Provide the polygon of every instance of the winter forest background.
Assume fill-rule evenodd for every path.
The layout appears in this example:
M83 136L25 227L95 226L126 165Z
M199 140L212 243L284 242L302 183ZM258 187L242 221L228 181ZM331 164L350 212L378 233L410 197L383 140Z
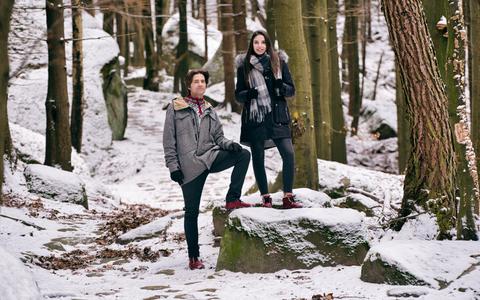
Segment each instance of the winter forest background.
M480 299L479 189L478 184L480 133L480 0L311 0L158 0L144 1L122 0L1 0L0 5L0 156L0 299L411 299ZM163 158L162 135L166 104L178 94L185 94L184 77L189 68L206 68L211 75L207 96L221 118L227 138L239 141L241 107L234 99L236 54L245 52L251 32L266 29L278 49L285 50L297 93L289 102L296 159L295 194L305 204L303 209L287 210L256 207L228 212L223 209L230 172L209 175L203 194L199 222L201 254L207 269L188 271L183 221L183 201L180 187L171 180ZM281 203L281 159L276 149L266 151L266 163L274 204ZM251 166L244 185L244 202L261 203Z

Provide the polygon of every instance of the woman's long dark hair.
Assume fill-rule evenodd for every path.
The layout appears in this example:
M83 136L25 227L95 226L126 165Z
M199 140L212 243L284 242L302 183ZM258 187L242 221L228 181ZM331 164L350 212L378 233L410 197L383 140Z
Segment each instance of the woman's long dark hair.
M253 41L256 36L261 35L265 38L266 44L266 52L270 57L271 64L272 70L275 75L277 74L280 67L280 63L278 55L274 50L272 44L271 40L267 33L262 30L258 30L253 33L249 43L248 49L245 57L244 64L244 74L245 80L248 86L248 75L253 67L250 63L250 57L255 54L253 46Z

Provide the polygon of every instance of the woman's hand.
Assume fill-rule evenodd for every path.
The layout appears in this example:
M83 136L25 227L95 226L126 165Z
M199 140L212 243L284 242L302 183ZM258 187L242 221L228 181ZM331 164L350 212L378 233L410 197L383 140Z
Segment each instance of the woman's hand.
M247 96L248 100L255 99L258 97L258 92L256 88L252 88L248 90Z

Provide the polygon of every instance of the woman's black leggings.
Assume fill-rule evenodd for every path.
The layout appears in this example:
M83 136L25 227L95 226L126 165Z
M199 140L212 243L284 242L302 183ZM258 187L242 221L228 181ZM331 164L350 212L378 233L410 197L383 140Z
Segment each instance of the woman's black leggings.
M273 140L282 158L283 164L283 191L286 193L291 193L292 191L294 176L294 152L291 138L285 138L281 139L275 139ZM268 194L268 184L265 169L265 157L264 140L254 142L251 146L252 162L257 185L261 194L261 195Z

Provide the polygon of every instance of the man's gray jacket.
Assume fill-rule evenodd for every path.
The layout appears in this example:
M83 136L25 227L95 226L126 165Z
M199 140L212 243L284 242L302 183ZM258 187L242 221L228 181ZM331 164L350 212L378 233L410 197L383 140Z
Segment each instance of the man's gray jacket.
M199 122L195 112L181 96L169 103L167 110L163 133L163 143L166 166L168 167L170 172L181 170L184 176L183 184L188 183L206 170L210 168L218 154L219 149L226 150L234 142L224 137L223 129L219 119L216 113L208 102L205 103L205 111Z

